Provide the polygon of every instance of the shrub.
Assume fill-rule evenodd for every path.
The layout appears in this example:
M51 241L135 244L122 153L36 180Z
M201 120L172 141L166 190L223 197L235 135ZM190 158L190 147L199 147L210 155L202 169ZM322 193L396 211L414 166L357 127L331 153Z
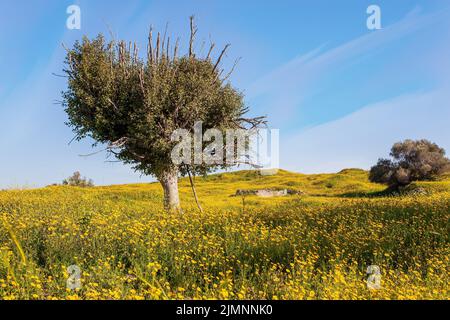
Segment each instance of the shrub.
M387 184L392 187L397 187L409 185L412 181L419 181L434 180L445 173L450 171L450 160L445 157L445 150L436 144L426 140L406 140L403 142L399 142L393 145L390 155L393 159L379 159L377 164L371 168L369 176L370 181L374 182Z
M89 179L88 179L85 177L81 177L81 176L80 172L77 171L70 177L64 180L62 184L65 185L83 187L92 187L95 185L94 184L93 180Z

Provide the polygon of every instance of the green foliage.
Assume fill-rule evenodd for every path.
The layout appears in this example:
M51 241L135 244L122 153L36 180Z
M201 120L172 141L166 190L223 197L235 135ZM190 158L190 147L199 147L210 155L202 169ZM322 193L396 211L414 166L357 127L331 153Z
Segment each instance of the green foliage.
M85 37L81 42L76 42L73 48L67 52L65 73L68 77L68 90L63 93L65 109L69 118L68 125L72 127L78 140L89 136L98 143L107 144L107 150L119 159L145 174L154 175L159 178L167 172L179 171L185 175L186 167L174 168L170 155L175 143L171 141L171 135L175 129L186 129L191 131L196 121L203 121L203 130L211 128L226 129L243 128L248 121L242 117L248 110L244 105L242 94L230 85L219 66L227 46L215 62L210 58L214 45L206 57L199 57L192 50L196 30L191 19L191 41L188 55L178 57L178 41L172 52L169 39L161 38L159 32L155 45L150 32L147 56L144 60L140 55L136 44L115 41L107 42L102 35L92 40ZM217 166L198 165L190 169L199 173L204 173L214 170Z
M414 181L419 181L434 180L446 173L450 171L450 160L445 157L445 150L439 147L438 145L427 140L420 140L416 141L410 140L394 144L390 154L393 159L379 159L377 164L371 168L369 177L372 182L388 184L391 188L395 188L407 185Z

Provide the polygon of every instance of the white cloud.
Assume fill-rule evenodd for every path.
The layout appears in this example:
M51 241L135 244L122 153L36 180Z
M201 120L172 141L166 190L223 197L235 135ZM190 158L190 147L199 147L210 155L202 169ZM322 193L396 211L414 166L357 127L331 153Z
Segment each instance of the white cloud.
M367 34L324 52L322 46L292 60L253 83L246 91L247 98L251 100L263 95L265 102L259 104L259 112L267 112L272 123L279 127L289 121L291 112L296 108L301 107L302 100L308 95L314 94L321 79L333 70L353 61L375 50L431 24L448 18L449 11L445 10L429 14L420 14L420 10L416 8L410 12L400 21L377 31L368 31Z
M365 107L345 117L281 139L281 167L291 170L307 173L328 172L335 172L344 168L355 167L367 169L376 162L377 158L388 155L390 146L394 143L408 138L417 139L425 138L435 142L450 152L450 128L449 124L450 114L450 87L444 87L437 90L430 92L407 95Z

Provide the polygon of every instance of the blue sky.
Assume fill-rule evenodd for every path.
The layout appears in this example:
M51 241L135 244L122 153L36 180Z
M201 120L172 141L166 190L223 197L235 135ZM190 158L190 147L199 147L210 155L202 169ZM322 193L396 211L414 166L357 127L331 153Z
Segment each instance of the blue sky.
M199 30L199 38L209 42L209 35L218 45L233 44L224 66L230 66L238 56L242 59L231 80L235 86L244 91L247 102L255 115L268 115L271 127L280 129L280 167L299 172L333 172L348 167L368 168L381 156L386 156L392 143L407 138L427 138L436 142L450 152L450 19L450 4L445 0L385 0L245 1L182 0L178 1L124 1L4 0L0 6L0 147L3 153L0 162L0 188L41 186L60 181L77 169L100 185L151 181L152 177L142 177L121 163L106 163L104 153L85 158L78 155L92 152L91 141L68 144L74 133L64 124L66 117L60 105L54 104L65 87L65 80L51 74L62 72L64 53L61 42L68 46L84 35L92 36L112 30L118 38L136 41L144 46L150 23L162 30L168 21L170 34L188 37L188 16L195 14ZM383 29L372 31L366 28L366 8L372 4L380 5ZM73 3L81 7L81 30L67 30L66 25L66 8Z

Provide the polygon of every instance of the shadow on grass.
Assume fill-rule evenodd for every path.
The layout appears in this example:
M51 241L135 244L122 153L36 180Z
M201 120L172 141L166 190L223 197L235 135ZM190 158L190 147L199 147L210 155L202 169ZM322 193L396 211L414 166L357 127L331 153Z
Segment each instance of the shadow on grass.
M340 194L339 197L350 198L370 198L385 197L389 197L396 196L400 195L399 192L398 188L394 187L388 187L385 189L380 191L364 192L348 192Z

